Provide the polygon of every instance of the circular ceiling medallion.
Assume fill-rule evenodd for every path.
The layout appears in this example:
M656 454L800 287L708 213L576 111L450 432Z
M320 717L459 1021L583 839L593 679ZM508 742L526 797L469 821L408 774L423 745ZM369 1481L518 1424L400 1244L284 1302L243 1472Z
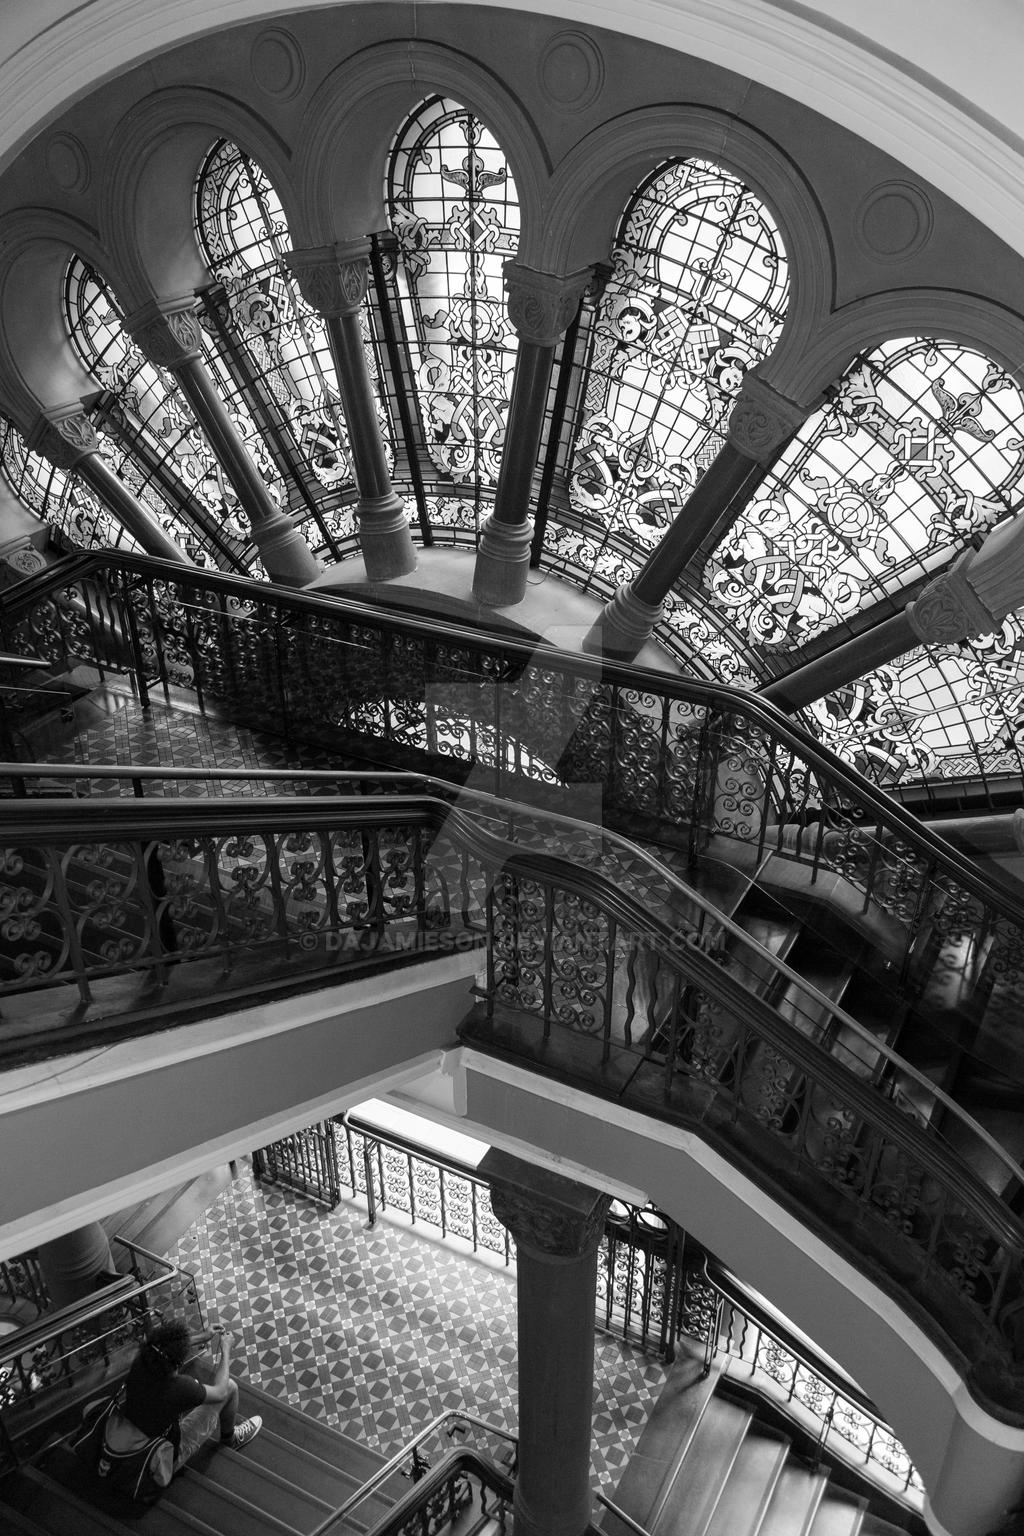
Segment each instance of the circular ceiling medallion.
M565 30L550 40L540 57L539 74L541 88L550 103L564 111L576 112L584 109L594 101L603 86L604 66L601 52L592 40L584 34Z
M91 168L88 154L78 138L67 132L57 132L50 136L45 149L45 161L48 173L56 185L66 192L81 193L88 187L91 177Z
M280 100L289 100L301 90L305 79L305 64L301 49L291 33L283 29L273 28L261 33L253 42L250 59L252 73L256 82L265 93Z
M866 251L877 260L894 261L905 259L921 249L931 234L933 219L931 204L922 191L912 184L900 181L889 181L876 186L861 203L857 213L857 229L860 240Z

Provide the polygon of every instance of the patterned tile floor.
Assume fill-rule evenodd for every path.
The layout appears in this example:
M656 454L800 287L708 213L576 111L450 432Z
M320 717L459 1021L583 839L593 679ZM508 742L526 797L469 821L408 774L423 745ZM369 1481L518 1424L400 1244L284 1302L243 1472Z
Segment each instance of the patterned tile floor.
M517 1406L515 1281L512 1273L382 1218L367 1230L365 1207L350 1199L331 1212L257 1181L245 1170L171 1252L176 1263L197 1273L210 1313L234 1334L236 1371L342 1431L387 1454L446 1408L464 1409L495 1425L515 1429ZM595 1352L593 1471L595 1484L614 1488L667 1376L662 1364L615 1338L598 1334Z

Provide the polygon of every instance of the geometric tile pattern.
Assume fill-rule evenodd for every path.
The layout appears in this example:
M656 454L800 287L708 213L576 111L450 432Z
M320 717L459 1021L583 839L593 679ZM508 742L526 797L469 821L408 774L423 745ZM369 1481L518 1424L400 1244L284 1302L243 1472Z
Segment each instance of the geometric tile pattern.
M179 1266L196 1273L211 1321L220 1321L234 1336L233 1370L325 1422L387 1455L446 1408L461 1409L514 1432L517 1414L515 1274L381 1217L367 1230L365 1207L349 1198L331 1213L283 1190L257 1183L243 1164L237 1177L169 1255ZM595 1352L593 1471L595 1486L615 1485L667 1377L663 1365L615 1337L598 1334Z

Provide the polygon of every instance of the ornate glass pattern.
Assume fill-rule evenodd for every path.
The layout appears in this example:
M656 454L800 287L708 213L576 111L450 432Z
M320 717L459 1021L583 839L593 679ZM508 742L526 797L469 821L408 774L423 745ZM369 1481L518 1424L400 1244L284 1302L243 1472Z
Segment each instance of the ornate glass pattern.
M883 787L920 779L1000 776L1024 771L1024 629L1016 616L1010 616L997 633L974 641L914 650L812 705L809 712L824 743Z
M670 525L701 474L723 445L727 417L746 372L771 351L781 330L788 296L788 269L781 237L771 214L749 188L716 165L695 159L666 163L638 190L626 211L612 255L613 270L596 315L570 481L570 502L602 549L615 535L634 570Z
M983 354L949 342L912 338L891 341L859 357L782 455L757 495L717 548L703 575L712 603L758 647L784 652L842 624L847 617L899 593L906 585L946 564L950 557L1011 513L1018 500L1024 465L1024 391Z
M210 320L211 358L221 392L229 403L242 402L259 417L268 445L288 484L289 509L314 515L329 548L356 542L353 519L342 503L356 493L353 462L325 320L305 300L284 261L293 246L281 202L264 171L230 140L215 143L198 174L196 189L196 231L207 262L221 289L208 296L208 306L221 321ZM371 379L379 373L364 308L362 327ZM383 411L378 415L389 458L393 460L390 428Z
M251 562L242 559L242 550L249 541L247 521L234 490L171 375L149 363L124 327L122 314L108 286L96 271L76 256L69 264L64 290L69 332L84 363L110 399L97 414L103 448L118 475L196 563L246 570ZM265 450L257 458L257 465L270 477Z
M424 102L398 135L390 157L386 188L388 213L399 244L399 278L416 347L415 370L431 457L438 471L459 486L492 487L497 483L517 341L507 317L503 288L503 264L518 249L519 211L514 183L502 150L481 122L456 102L435 96Z
M117 548L130 552L140 551L136 540L96 499L75 474L70 475L52 465L42 455L29 450L22 435L10 422L0 417L0 467L7 483L22 505L55 528L71 543L82 548Z

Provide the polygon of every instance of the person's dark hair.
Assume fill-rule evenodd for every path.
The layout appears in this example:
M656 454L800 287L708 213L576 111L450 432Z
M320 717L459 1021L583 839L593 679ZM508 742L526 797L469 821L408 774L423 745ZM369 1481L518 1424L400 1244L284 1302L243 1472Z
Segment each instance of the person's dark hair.
M191 1354L191 1334L186 1322L179 1320L172 1320L157 1327L148 1337L143 1347L143 1358L148 1368L158 1375L174 1375Z

